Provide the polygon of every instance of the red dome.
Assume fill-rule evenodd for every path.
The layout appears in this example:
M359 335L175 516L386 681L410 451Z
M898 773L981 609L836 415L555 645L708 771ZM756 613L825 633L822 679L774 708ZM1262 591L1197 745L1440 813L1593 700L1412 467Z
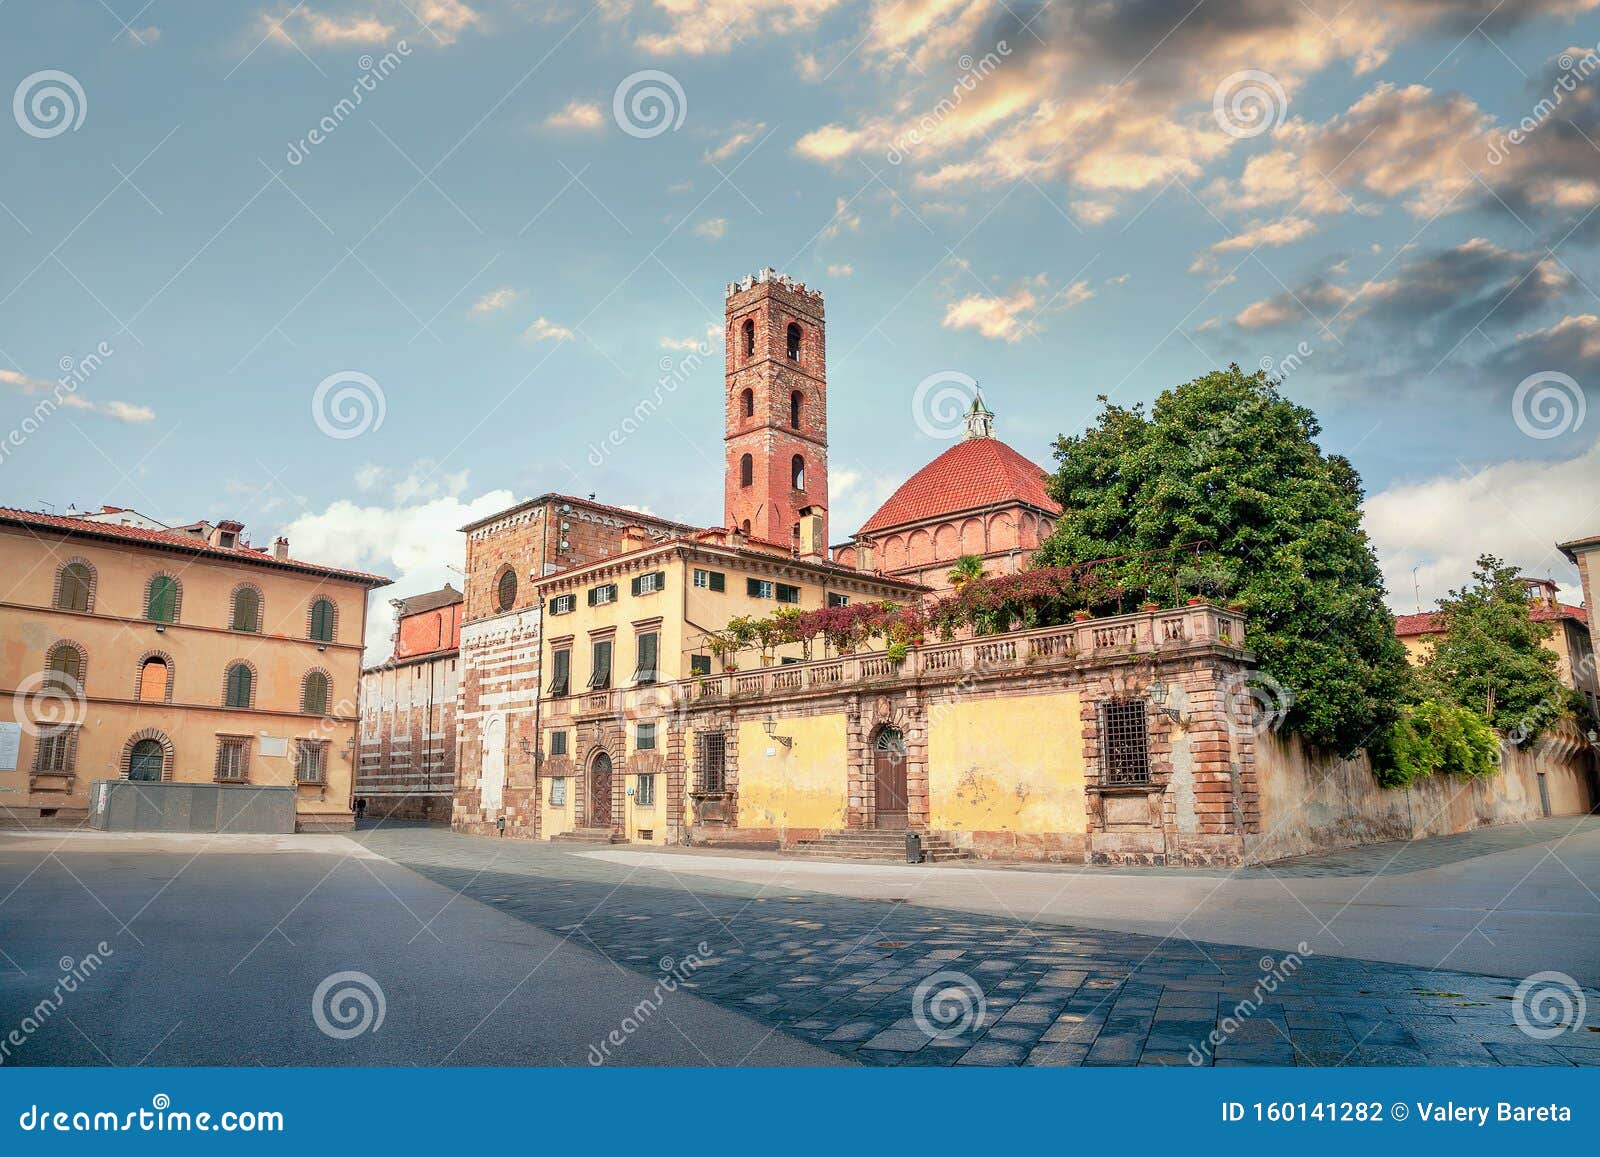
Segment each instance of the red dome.
M990 437L979 437L958 442L941 453L902 484L857 533L872 534L899 525L930 520L981 507L1017 502L1036 507L1056 516L1061 508L1046 494L1044 470L1002 442Z

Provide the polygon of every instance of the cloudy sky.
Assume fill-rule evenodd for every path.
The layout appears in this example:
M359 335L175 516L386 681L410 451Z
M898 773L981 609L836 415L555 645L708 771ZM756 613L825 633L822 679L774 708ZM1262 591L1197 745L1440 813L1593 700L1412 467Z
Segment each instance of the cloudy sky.
M708 525L721 520L720 355L695 352L721 326L723 283L771 264L825 291L829 321L834 537L843 540L904 477L948 444L939 398L981 380L1004 438L1046 466L1053 437L1090 421L1101 392L1130 404L1220 365L1268 366L1323 417L1325 446L1351 456L1367 481L1369 523L1401 611L1459 584L1476 553L1492 550L1571 586L1553 541L1599 532L1600 384L1600 0L1137 0L1119 4L986 0L311 0L250 7L149 0L0 5L0 90L13 96L0 143L0 498L8 506L125 504L167 521L238 516L262 542L285 530L300 556L395 574L400 595L444 581L461 559L457 525L523 497L558 489ZM645 397L662 401L642 422L630 420Z

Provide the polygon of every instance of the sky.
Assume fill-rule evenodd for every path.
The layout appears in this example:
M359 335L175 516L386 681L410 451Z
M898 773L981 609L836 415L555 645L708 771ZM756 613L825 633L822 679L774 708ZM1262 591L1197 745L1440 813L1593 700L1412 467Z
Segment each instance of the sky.
M1102 394L1129 405L1231 362L1270 371L1323 421L1322 446L1352 459L1367 485L1366 519L1398 612L1414 610L1464 582L1478 553L1493 552L1578 593L1554 542L1600 532L1600 233L1600 0L1134 0L1124 4L974 0L313 0L264 4L123 0L0 3L0 168L0 504L36 509L124 505L166 522L237 517L260 544L287 533L295 556L394 576L393 597L460 580L461 524L547 490L574 493L706 526L721 521L721 336L723 285L770 265L824 292L827 313L832 537L843 542L901 481L958 436L950 414L980 381L1002 438L1047 468L1056 436L1092 423ZM381 646L390 626L378 613L368 639Z

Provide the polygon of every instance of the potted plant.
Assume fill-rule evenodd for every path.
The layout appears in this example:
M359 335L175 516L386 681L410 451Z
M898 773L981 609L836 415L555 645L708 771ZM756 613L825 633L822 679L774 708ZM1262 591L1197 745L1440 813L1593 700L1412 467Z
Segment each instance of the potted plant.
M1073 612L1072 617L1075 622L1084 622L1088 621L1093 617L1090 611L1085 608L1081 608Z
M1160 609L1159 603L1148 599L1140 604L1140 609L1142 612L1149 613L1157 611Z

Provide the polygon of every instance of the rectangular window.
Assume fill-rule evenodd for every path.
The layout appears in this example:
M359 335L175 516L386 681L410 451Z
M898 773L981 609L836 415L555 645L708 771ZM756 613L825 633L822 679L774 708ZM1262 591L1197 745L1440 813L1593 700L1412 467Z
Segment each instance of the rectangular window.
M849 605L850 601L849 596L833 592L829 592L827 596L827 605L830 607L840 607Z
M652 751L656 749L657 741L657 723L638 723L636 729L636 738L635 745L637 751Z
M553 697L562 697L570 694L571 656L570 648L552 652L553 676L547 693Z
M631 589L633 596L639 596L655 593L664 589L666 576L664 571L648 572L632 579Z
M33 772L40 774L72 774L75 770L77 725L70 725L62 729L49 734L41 734L36 745Z
M218 782L246 782L248 775L248 760L250 741L249 737L219 736L215 772L215 777Z
M567 777L556 777L551 779L550 785L549 804L554 807L562 807L566 805L567 797Z
M701 589L705 589L715 592L724 592L726 588L726 578L725 573L703 569L695 569L694 574L694 586Z
M640 774L637 778L637 784L636 805L640 807L653 807L656 801L655 796L655 774Z
M704 792L724 792L726 782L726 737L722 731L702 731L698 735L697 766L699 789Z
M592 607L606 605L616 602L617 590L616 584L612 583L591 588L588 592L588 604Z
M656 632L640 633L636 638L636 667L631 681L637 685L645 685L657 683L659 677L658 662L659 636Z
M551 615L560 615L570 613L575 609L575 594L562 594L551 599L549 606Z
M1107 700L1100 705L1099 715L1100 747L1106 784L1111 785L1146 785L1150 779L1147 736L1146 705L1143 700Z
M550 732L550 756L565 756L568 752L568 732L563 730Z
M296 741L295 773L297 784L321 785L325 783L327 742L323 741L302 739Z
M781 603L790 604L798 604L800 600L800 587L778 582L775 586L776 600Z
M747 597L762 599L772 598L774 593L772 581L753 578L747 578Z
M591 675L588 684L589 689L594 690L608 689L611 685L612 641L608 639L595 641L592 645Z
M692 654L690 658L690 672L692 676L709 676L711 672L711 659L710 655Z

